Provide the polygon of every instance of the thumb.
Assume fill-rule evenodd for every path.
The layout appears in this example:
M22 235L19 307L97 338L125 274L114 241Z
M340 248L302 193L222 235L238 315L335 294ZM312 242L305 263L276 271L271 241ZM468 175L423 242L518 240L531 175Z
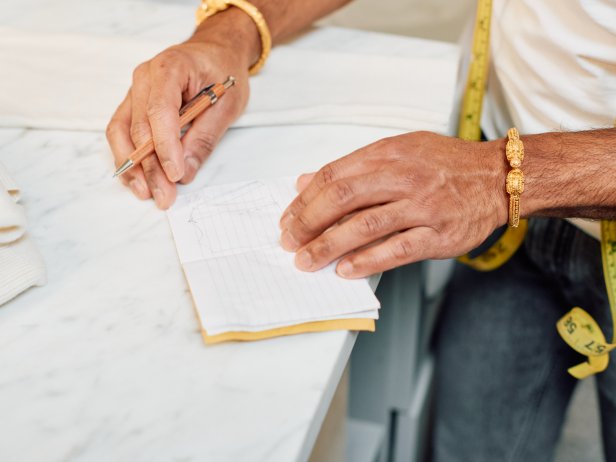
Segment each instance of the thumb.
M201 166L210 155L228 128L236 118L239 111L235 108L236 104L231 95L221 98L217 104L210 108L194 119L190 127L183 136L182 141L185 168L184 175L181 180L181 183L186 184L192 181Z

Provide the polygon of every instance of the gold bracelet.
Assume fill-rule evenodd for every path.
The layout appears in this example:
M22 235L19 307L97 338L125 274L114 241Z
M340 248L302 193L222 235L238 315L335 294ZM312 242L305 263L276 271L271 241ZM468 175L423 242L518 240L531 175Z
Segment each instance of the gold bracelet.
M254 75L263 67L270 53L272 45L271 33L263 16L259 10L252 4L245 0L202 0L201 4L196 12L196 25L198 26L206 19L220 12L225 10L230 6L234 6L240 9L250 16L257 28L261 39L261 54L257 61L249 68L249 74Z
M506 192L510 195L509 208L509 226L516 228L519 226L520 218L520 197L524 190L524 177L523 173L520 169L524 156L524 146L522 141L520 140L518 131L515 127L508 130L508 141L506 145L506 156L512 169L508 174L506 180Z

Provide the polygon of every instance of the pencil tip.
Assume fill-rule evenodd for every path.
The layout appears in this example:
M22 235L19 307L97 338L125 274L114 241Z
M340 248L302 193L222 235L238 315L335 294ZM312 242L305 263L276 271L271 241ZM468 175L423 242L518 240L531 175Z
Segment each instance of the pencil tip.
M121 175L126 171L133 167L134 163L131 159L128 159L116 170L113 176L113 178L117 177Z

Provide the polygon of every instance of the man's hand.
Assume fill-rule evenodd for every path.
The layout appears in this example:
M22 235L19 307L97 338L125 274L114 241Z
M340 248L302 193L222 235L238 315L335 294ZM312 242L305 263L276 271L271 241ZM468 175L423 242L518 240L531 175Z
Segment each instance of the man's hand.
M126 97L116 111L107 128L107 137L118 167L134 150L152 136L156 153L148 157L138 166L128 171L119 178L140 199L153 198L159 208L166 209L174 202L176 194L176 182L189 183L229 126L240 114L247 102L249 92L248 83L248 68L252 58L238 53L227 45L194 38L184 43L167 49L152 59L138 66L134 72L132 85ZM237 82L217 104L196 118L184 136L180 139L179 108L207 84L223 82L229 75L233 75Z
M188 42L170 48L137 67L134 73L132 86L108 125L107 136L117 166L121 165L134 149L149 138L153 137L156 154L148 157L138 166L125 173L120 179L141 199L154 198L159 208L166 209L173 203L176 195L175 182L188 183L193 179L197 171L229 126L242 112L248 100L248 68L257 61L261 51L260 37L252 18L238 8L232 7L203 21ZM349 0L251 0L260 11L268 24L274 43L293 34L347 2ZM230 74L236 78L236 85L213 107L195 119L191 127L181 139L178 112L182 104L207 85L224 81Z
M336 269L345 278L359 278L405 264L429 258L446 258L459 256L478 246L494 229L507 222L507 197L504 189L506 170L503 140L487 143L469 142L425 132L417 132L381 140L327 165L315 174L301 176L298 181L299 196L288 206L281 219L281 243L286 250L297 251L296 264L300 270L314 271L343 256Z

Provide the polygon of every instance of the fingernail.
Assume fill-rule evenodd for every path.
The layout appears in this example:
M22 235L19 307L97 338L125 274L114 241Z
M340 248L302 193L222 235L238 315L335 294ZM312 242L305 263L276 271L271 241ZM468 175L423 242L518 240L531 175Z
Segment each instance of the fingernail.
M311 255L307 250L303 250L296 255L295 262L297 267L302 270L309 270L312 266L312 259Z
M198 170L200 166L200 163L195 157L191 156L185 159L186 164L188 165L189 169L194 170Z
M129 182L129 187L131 190L137 197L142 198L144 197L146 193L143 185L142 182L137 179L134 179Z
M295 216L290 212L285 212L281 218L279 225L281 229L289 228L288 227L288 222Z
M174 182L179 180L180 179L179 170L175 163L169 160L166 160L162 165L165 172L169 180Z
M299 249L299 244L297 241L288 230L289 229L285 229L282 233L281 237L281 241L282 247L286 250L291 251L295 251L298 247Z
M337 273L341 276L347 278L352 276L353 270L353 264L349 261L347 260L343 260L338 264L337 269Z
M162 190L158 188L156 188L152 190L152 194L156 203L158 207L161 207L164 199L164 194Z

